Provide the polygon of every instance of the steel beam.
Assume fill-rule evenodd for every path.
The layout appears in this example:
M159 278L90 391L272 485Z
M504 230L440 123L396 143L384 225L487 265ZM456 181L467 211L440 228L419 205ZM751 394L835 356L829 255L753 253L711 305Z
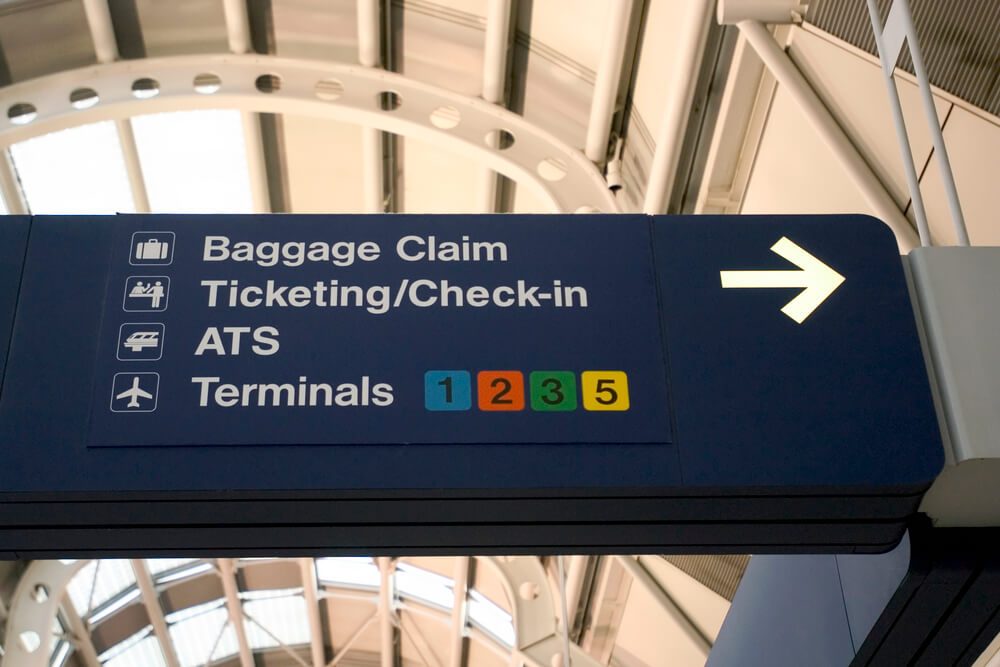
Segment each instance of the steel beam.
M89 629L74 608L71 601L67 600L62 610L72 636L71 642L74 646L78 656L82 659L84 667L102 667L91 638Z
M266 213L271 211L269 189L259 116L255 113L242 110L241 117L253 210L258 213ZM247 7L245 0L224 0L223 5L228 46L233 54L246 54L252 52L252 38Z
M9 214L18 215L25 215L29 213L27 202L14 166L10 151L3 148L0 152L0 191Z
M675 46L677 57L665 73L663 78L671 83L672 94L668 96L657 136L654 154L646 188L643 211L648 214L665 214L676 177L676 172L696 86L699 67L703 56L714 3L713 0L693 0L689 3L685 3L686 13L676 33L681 36Z
M507 81L512 14L512 0L488 0L484 46L482 99L491 104L503 105ZM486 213L497 212L499 177L494 170L487 168L482 171L480 179L480 211Z
M247 637L242 606L237 585L234 560L226 558L219 558L217 562L220 577L224 591L229 620L235 631L238 643L241 667L254 667L253 655Z
M616 556L615 558L633 578L633 582L640 585L650 594L661 610L665 612L683 633L696 647L706 660L711 649L711 642L667 593L646 569L634 558L626 556Z
M630 24L634 6L634 0L611 0L604 29L604 41L594 87L594 93L591 105L584 151L587 157L597 165L603 165L607 158L612 120L613 116L616 111L626 47L628 43Z
M451 649L449 660L449 667L464 667L467 614L467 600L471 560L467 555L455 558L455 568L453 577L454 599L451 621L452 628L451 641Z
M298 558L301 573L304 595L309 620L310 632L310 647L313 667L323 667L325 660L324 646L318 596L318 585L314 559L310 558Z
M92 38L97 61L103 64L115 62L119 59L120 54L114 31L108 0L84 0L83 4L88 27ZM114 120L135 210L139 213L148 213L150 209L149 201L131 121L127 118Z
M396 653L395 630L396 620L393 602L394 598L394 576L395 563L392 558L382 557L377 559L380 573L379 607L380 635L380 649L381 667L396 667Z
M133 558L130 562L135 575L136 581L152 627L161 649L167 667L179 667L180 663L177 656L168 628L153 579L145 560Z

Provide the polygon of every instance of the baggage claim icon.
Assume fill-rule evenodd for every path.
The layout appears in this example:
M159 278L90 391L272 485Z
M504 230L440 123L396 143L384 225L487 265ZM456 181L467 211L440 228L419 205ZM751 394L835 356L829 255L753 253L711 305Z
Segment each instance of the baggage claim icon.
M138 266L169 265L172 261L175 239L174 232L159 231L161 232L137 232L133 233L129 260L129 264Z

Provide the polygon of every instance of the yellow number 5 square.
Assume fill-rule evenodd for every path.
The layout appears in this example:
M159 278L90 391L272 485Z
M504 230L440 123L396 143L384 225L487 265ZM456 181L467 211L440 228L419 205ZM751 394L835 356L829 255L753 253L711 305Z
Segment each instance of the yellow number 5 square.
M581 384L583 405L586 411L627 411L630 406L627 374L621 371L584 371L581 375Z

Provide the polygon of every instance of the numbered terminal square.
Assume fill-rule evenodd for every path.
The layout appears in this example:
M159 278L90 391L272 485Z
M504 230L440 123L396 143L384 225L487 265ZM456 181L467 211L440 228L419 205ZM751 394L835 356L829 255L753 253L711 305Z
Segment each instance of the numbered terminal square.
M477 392L479 409L485 411L523 411L525 407L524 377L520 371L508 370L488 370L477 373Z
M627 411L630 406L628 379L626 373L621 371L584 371L581 375L581 390L584 408L588 411Z
M572 411L577 409L578 402L577 395L577 387L575 373L571 371L532 371L529 376L531 409L535 411Z
M471 407L471 377L469 371L459 370L430 370L425 373L424 383L425 395L425 409L429 411L468 411Z

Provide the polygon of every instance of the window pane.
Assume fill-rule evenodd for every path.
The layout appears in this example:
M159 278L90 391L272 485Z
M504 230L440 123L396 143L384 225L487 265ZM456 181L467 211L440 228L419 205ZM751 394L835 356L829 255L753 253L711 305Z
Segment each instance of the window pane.
M52 133L18 143L11 146L11 154L31 212L37 214L112 214L118 212L135 212L117 132L113 122L101 122Z
M240 112L231 110L207 110L154 114L135 117L132 121L152 212L221 213L248 213L253 211Z

